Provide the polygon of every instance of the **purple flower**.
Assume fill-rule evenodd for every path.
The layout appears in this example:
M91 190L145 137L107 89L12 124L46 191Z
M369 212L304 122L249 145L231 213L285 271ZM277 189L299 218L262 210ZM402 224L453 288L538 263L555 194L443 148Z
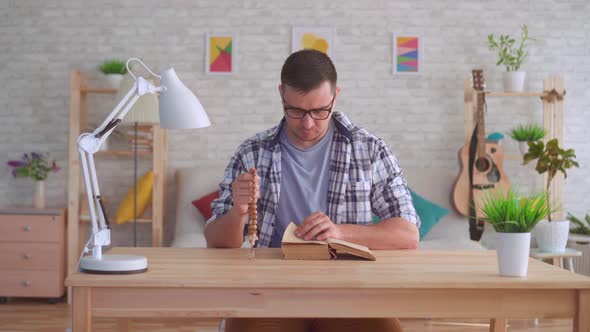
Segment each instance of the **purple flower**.
M48 160L49 156L49 153L32 152L22 154L22 160L8 160L7 165L12 168L11 174L15 177L29 177L35 180L42 180L46 179L49 172L57 172L61 169L57 164L55 160L51 161L51 165Z
M54 161L53 160L51 168L53 170L51 171L58 172L61 168L57 166L56 161Z
M25 161L13 160L11 160L7 162L8 166L15 167L21 167L26 166L29 164Z

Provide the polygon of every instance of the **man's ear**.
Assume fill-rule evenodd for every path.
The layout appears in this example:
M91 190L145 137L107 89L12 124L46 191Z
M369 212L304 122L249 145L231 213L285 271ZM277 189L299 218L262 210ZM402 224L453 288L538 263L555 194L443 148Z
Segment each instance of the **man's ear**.
M340 93L340 89L337 85L336 88L335 93L336 97L338 97Z
M282 97L283 94L283 91L282 84L279 84L278 87L279 93Z

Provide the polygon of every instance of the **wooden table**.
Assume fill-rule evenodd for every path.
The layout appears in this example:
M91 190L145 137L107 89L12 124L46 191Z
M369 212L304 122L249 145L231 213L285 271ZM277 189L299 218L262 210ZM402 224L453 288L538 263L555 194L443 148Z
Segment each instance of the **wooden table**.
M419 250L397 251L375 251L377 261L344 260L340 261L283 261L280 249L256 249L256 259L249 261L247 249L118 248L114 248L111 253L137 254L148 256L149 270L145 274L115 276L74 273L67 278L66 285L73 287L73 332L91 331L93 317L360 317L449 318L498 318L490 327L494 331L505 331L505 318L524 318L545 317L557 318L574 317L574 331L590 332L590 279L530 258L528 278L498 277L495 251L433 251Z

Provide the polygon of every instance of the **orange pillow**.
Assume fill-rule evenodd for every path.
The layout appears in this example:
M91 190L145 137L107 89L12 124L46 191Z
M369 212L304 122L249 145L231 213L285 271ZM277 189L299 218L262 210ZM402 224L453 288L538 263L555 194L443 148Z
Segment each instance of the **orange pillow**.
M207 220L212 216L212 212L211 205L212 201L220 197L218 191L215 191L202 197L198 199L192 201L192 204L196 207L206 220Z

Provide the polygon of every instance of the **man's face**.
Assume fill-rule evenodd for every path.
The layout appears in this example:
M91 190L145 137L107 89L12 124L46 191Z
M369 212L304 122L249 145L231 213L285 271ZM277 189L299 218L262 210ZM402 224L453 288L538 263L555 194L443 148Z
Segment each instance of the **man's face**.
M304 147L310 147L321 140L328 130L332 113L331 111L334 107L336 98L339 93L339 88L333 90L330 82L326 81L317 88L306 93L294 89L286 85L279 86L279 91L282 95L284 106L286 110L285 114L287 134L294 144ZM300 119L293 118L288 115L294 114L299 116L306 111L312 111L311 113L307 113ZM324 119L319 119L325 116L328 116Z

